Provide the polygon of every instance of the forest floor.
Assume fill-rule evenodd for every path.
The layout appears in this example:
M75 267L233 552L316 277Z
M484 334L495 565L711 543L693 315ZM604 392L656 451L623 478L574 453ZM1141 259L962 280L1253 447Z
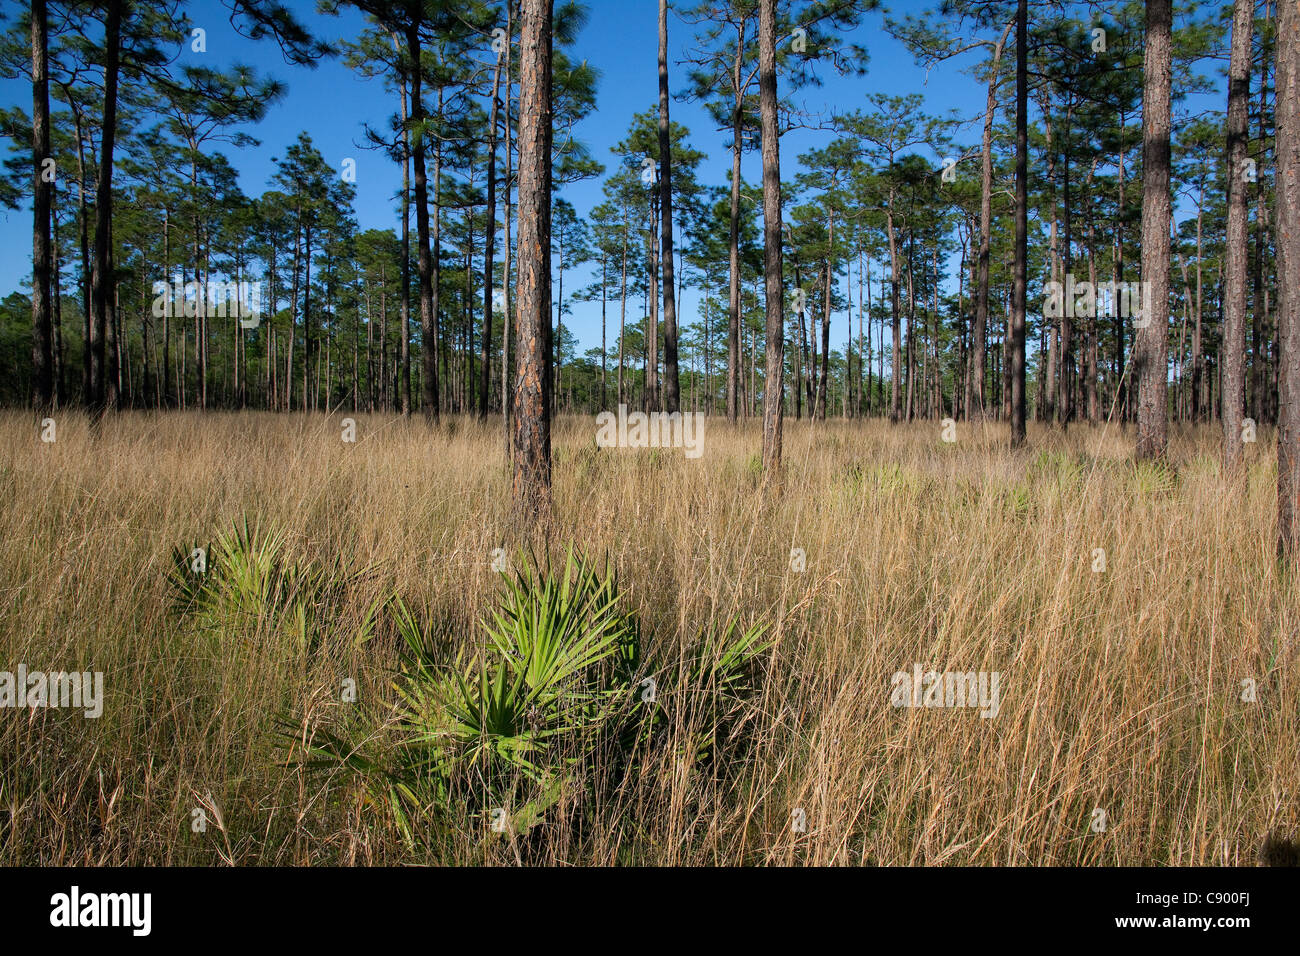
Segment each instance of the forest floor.
M396 594L439 642L471 654L503 586L492 562L519 560L500 422L451 417L438 426L375 415L117 414L95 432L81 414L57 413L55 442L43 442L33 415L0 412L0 670L103 672L102 715L62 707L0 707L0 864L362 863L965 864L1252 865L1266 832L1296 833L1300 811L1300 586L1274 559L1275 466L1271 431L1247 447L1248 475L1235 485L1221 473L1217 430L1173 427L1168 467L1132 463L1133 435L1114 427L1031 428L1026 450L1007 451L1004 425L957 425L955 442L943 442L939 423L786 421L783 493L760 493L759 424L708 419L701 458L675 450L597 449L593 417L561 417L554 445L555 544L610 562L651 643L681 647L734 619L768 625L751 692L705 757L670 724L651 754L595 771L526 833L494 833L476 808L442 812L414 842L400 835L393 806L347 773L304 768L293 746L368 713L377 739L392 708L401 646L383 610ZM279 546L278 559L318 568L325 583L297 629L269 624L260 613L215 627L180 611L173 566L244 520ZM979 707L898 706L897 685L927 671L984 674L998 698ZM355 418L355 443L342 440L345 417Z

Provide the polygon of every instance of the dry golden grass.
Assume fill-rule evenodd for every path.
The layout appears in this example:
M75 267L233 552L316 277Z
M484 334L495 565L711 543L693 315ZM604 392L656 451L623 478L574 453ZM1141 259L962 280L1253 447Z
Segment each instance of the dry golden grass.
M608 797L560 815L525 846L465 827L436 853L405 848L385 815L338 775L307 776L286 762L272 719L291 714L306 734L337 716L340 678L352 674L372 705L390 698L396 642L332 640L306 658L281 644L179 626L166 579L173 547L209 541L243 515L288 529L293 553L376 566L350 583L341 634L389 590L423 611L450 640L469 643L497 592L491 549L515 553L524 536L511 524L500 422L446 421L441 427L360 414L355 445L340 441L340 416L118 414L94 434L85 417L61 412L55 444L42 444L32 415L0 414L0 669L103 670L107 691L102 719L53 709L0 711L0 864L435 862L933 864L1252 864L1264 834L1300 825L1300 592L1273 557L1274 469L1267 435L1251 447L1248 481L1234 486L1220 472L1215 431L1174 431L1168 471L1130 463L1131 436L1110 429L1032 430L1027 451L1007 452L1002 425L980 435L962 423L956 444L940 443L937 423L787 422L784 494L772 501L758 491L758 426L707 422L704 457L691 462L678 451L597 450L592 418L561 419L555 436L556 541L611 560L655 641L678 641L732 618L771 621L774 641L745 730L750 746L732 774L692 766L671 746ZM891 674L928 669L1001 672L1001 713L890 707ZM192 809L207 805L208 832L191 832ZM805 549L806 572L790 570L791 548ZM1092 572L1093 549L1105 548L1107 571ZM805 810L807 833L792 832L793 809ZM1257 682L1257 702L1242 701L1242 680ZM1092 830L1094 808L1107 811L1105 832Z

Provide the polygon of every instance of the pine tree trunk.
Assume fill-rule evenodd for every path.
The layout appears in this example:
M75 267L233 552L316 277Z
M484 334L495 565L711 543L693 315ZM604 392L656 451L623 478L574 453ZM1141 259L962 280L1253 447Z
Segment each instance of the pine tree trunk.
M765 305L766 333L766 371L764 383L763 466L766 474L771 475L780 472L782 456L783 380L784 368L781 197L775 42L776 38L776 0L760 0L759 9L760 70L759 74L763 189Z
M990 256L992 228L992 160L991 149L993 120L996 107L996 88L998 83L1000 61L1007 38L1014 25L1014 20L1007 24L994 49L987 90L986 106L981 155L981 183L980 234L977 267L977 282L975 306L975 319L969 356L969 380L973 386L973 398L967 405L967 416L973 422L982 422L985 415L985 344L988 315Z
M1117 304L1113 311L1113 328L1116 341L1116 350L1114 372L1116 383L1116 397L1121 424L1131 420L1130 402L1132 371L1126 364L1125 327L1126 320ZM1124 242L1125 238L1124 217L1126 206L1126 152L1122 147L1118 153L1117 170L1117 208L1115 226L1114 266L1115 282L1122 284L1125 280ZM1126 127L1127 115L1121 111L1119 128L1122 132ZM1130 353L1127 362L1133 361Z
M607 409L607 321L608 263L606 254L602 248L601 265L602 270L601 289L601 357L600 397L598 409L602 411Z
M514 19L514 0L506 0L505 94L504 98L506 170L505 174L503 272L502 286L504 298L501 375L501 393L502 419L506 458L513 461L513 440L510 426L513 402L510 385L511 333L512 301L511 296L511 266L512 198L514 169L513 160L511 98L512 89L511 72L511 59Z
M1170 229L1171 32L1172 26L1171 0L1147 0L1144 63L1143 130L1142 295L1144 327L1137 331L1135 371L1139 383L1137 457L1146 460L1164 457L1168 434L1167 382L1169 301Z
M1252 356L1250 372L1250 395L1249 404L1251 415L1257 422L1269 420L1269 404L1266 392L1267 371L1266 318L1266 292L1264 278L1266 271L1266 239L1268 214L1265 189L1256 189L1257 208L1254 233L1253 304L1252 310ZM1266 153L1266 128L1268 77L1268 54L1265 44L1261 44L1259 95L1257 114L1257 140L1256 155L1258 164L1262 166ZM1268 2L1264 7L1265 19L1268 14Z
M52 408L54 396L51 269L52 249L51 226L51 208L52 180L46 177L54 172L46 167L50 152L47 7L46 0L33 0L31 8L31 35L33 106L33 283L32 316L33 325L32 358L33 364L32 401L39 414Z
M1057 419L1063 431L1067 429L1073 413L1074 364L1073 357L1073 302L1062 310L1060 321L1060 340L1058 370ZM1068 98L1063 134L1062 158L1063 214L1062 222L1063 235L1062 280L1068 282L1073 269L1071 221L1070 162L1070 138L1073 104Z
M679 411L680 395L678 360L678 338L673 253L672 193L671 184L672 162L669 111L669 91L667 61L667 0L659 0L658 90L659 94L658 140L659 148L659 179L661 226L661 242L660 253L662 261L663 289L664 341L662 403L665 411L670 414Z
M733 66L733 89L735 98L732 117L732 161L729 216L729 283L728 318L727 420L735 425L739 412L739 394L741 377L740 296L739 229L742 138L742 119L741 72L744 44L744 30L742 26L738 31L736 55Z
M101 130L101 148L95 206L94 260L91 298L93 348L91 374L92 407L98 416L116 405L116 383L108 362L107 348L110 331L111 298L113 293L111 242L113 157L117 122L117 95L120 49L120 31L123 8L123 0L109 0L106 8L104 46L105 51L103 115Z
M287 332L288 343L286 348L285 371L285 385L283 407L285 411L292 411L293 359L297 335L297 318L301 268L301 230L295 224L293 277L291 295L290 322Z
M891 396L890 423L895 424L900 420L902 409L902 396L900 379L902 355L901 325L899 295L899 269L897 251L896 234L893 215L894 189L890 187L886 218L889 249L890 268L892 340L891 382L890 390Z
M626 329L627 275L628 245L627 239L630 223L627 218L625 209L621 271L619 349L618 358L617 381L617 404L625 403L624 378L625 359L624 348Z
M1254 0L1236 0L1232 27L1227 113L1227 200L1223 305L1221 412L1224 438L1224 465L1226 470L1237 469L1242 462L1243 450L1241 423L1244 416L1245 362L1245 332L1247 292L1248 234L1246 155L1248 135L1248 98L1254 7Z
M423 124L425 116L422 96L421 41L418 22L413 22L406 30L407 49L411 64L410 79L412 142L418 251L418 277L424 365L422 405L426 419L435 423L439 420L437 350L437 323L433 269L429 246L430 234L426 161L426 145Z
M1276 67L1276 194L1279 357L1278 508L1278 553L1293 558L1300 549L1300 418L1300 5L1294 0L1283 0L1278 9Z
M828 254L824 285L824 302L822 315L821 344L822 351L816 407L818 419L825 420L827 413L827 391L832 279L833 265L832 261L834 237L834 216L832 212L829 218Z
M163 311L162 336L162 369L163 385L159 406L164 407L171 404L171 362L170 345L171 333L170 320L173 311L172 304L174 297L170 292L170 284L172 275L170 267L170 209L164 206L163 235L163 276L168 285L169 302ZM274 242L271 246L271 254L272 274L274 271ZM271 315L274 315L274 299L271 298Z
M484 309L481 355L482 375L479 400L479 419L485 419L489 409L491 372L491 346L493 317L494 263L496 228L496 139L498 108L498 99L502 55L508 55L508 47L498 57L492 86L488 146L487 183L486 197L487 205L487 222L485 234L484 287L483 293Z
M1018 0L1016 27L1017 40L1016 93L1017 107L1016 130L1015 208L1015 252L1011 316L1010 361L1010 437L1012 448L1024 444L1026 435L1025 372L1026 359L1025 346L1027 254L1027 211L1028 205L1027 182L1027 41L1027 0Z
M55 406L61 408L67 403L66 364L65 346L62 329L61 275L60 252L58 240L59 226L57 184L57 180L51 184L52 248L52 312Z
M520 160L519 168L518 313L516 325L517 372L514 399L515 419L512 493L515 510L524 516L545 521L550 511L551 482L550 435L551 408L550 379L550 277L552 108L551 103L552 43L552 0L523 0L521 11L521 81L519 138Z
M310 376L310 368L313 355L313 341L311 333L311 277L313 256L312 247L312 231L310 227L304 229L303 324L303 360L302 409L305 413L314 405L318 397L318 389L312 387ZM206 378L204 378L203 395L203 407L206 407ZM206 371L206 356L201 364ZM319 351L319 342L316 347Z
M1058 209L1056 185L1056 163L1053 145L1053 124L1051 118L1051 105L1050 90L1045 90L1040 109L1043 114L1047 159L1047 179L1050 198L1048 220L1048 257L1051 281L1062 282L1061 261L1058 242ZM1046 424L1053 424L1055 419L1060 360L1059 348L1060 316L1053 316L1048 322L1049 327L1044 333L1048 341L1046 372L1039 392L1038 419Z
M399 81L404 147L403 151L402 234L401 244L402 256L401 273L402 289L401 302L400 385L400 409L403 416L410 416L412 409L412 396L410 350L410 222L411 139L408 124L407 80L403 77ZM386 360L382 366L384 381L388 381ZM394 49L398 49L398 40L394 33L393 38Z
M658 377L659 359L658 354L659 326L660 280L659 244L660 240L659 231L656 227L659 201L659 196L656 192L651 195L649 242L647 270L648 284L648 306L645 324L644 407L647 411L661 409L661 400Z
M1098 422L1100 412L1098 394L1098 327L1095 305L1087 316L1084 385L1084 398L1089 422L1094 425ZM1093 289L1097 289L1097 277L1095 255L1095 220L1093 214L1093 194L1092 189L1098 160L1094 159L1086 182L1085 203L1085 213L1088 221L1087 248L1089 279Z

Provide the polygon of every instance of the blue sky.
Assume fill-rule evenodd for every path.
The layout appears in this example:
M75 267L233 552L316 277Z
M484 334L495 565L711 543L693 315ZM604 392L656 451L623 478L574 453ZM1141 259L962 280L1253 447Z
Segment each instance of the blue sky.
M207 29L207 53L184 52L179 61L244 62L287 83L287 93L261 123L246 128L261 144L239 150L218 143L239 171L242 190L253 196L263 191L275 170L272 160L304 129L336 170L347 157L356 160L356 218L361 228L398 228L399 212L393 195L400 189L401 169L381 154L361 148L363 122L382 127L396 105L381 80L365 80L336 59L309 70L284 63L274 42L251 42L234 33L220 0L197 0L189 6L194 23ZM618 160L610 150L625 134L632 116L657 104L657 0L588 0L590 18L573 53L601 70L596 111L577 128L596 159L611 169ZM824 74L824 85L800 94L810 110L854 109L872 92L924 93L929 114L955 110L963 117L976 117L984 106L984 89L963 71L982 55L975 50L926 74L899 43L882 33L882 13L871 13L851 38L869 50L866 75L856 78ZM689 127L691 145L707 154L698 174L705 185L726 184L730 166L726 133L716 129L698 104L673 100L672 119ZM0 222L0 294L8 294L30 280L30 212L8 212ZM318 34L332 39L356 37L364 23L354 10L336 18L316 15L312 4L301 3L299 14ZM831 133L797 130L782 138L783 179L795 176L797 154L830 141ZM578 331L580 352L599 344L599 303L575 303L566 324ZM674 94L684 86L685 67L676 65L691 42L691 26L669 15L671 81ZM562 194L584 215L602 198L600 179L566 186ZM31 108L30 85L16 79L0 83L0 102ZM688 290L682 304L682 324L698 320L699 294ZM919 13L934 5L913 0L894 0L893 14ZM759 158L755 152L746 156L743 175L750 182L760 181ZM565 294L588 281L585 268L580 276L566 275ZM964 142L977 142L977 126L960 136ZM833 338L842 344L844 327L833 324Z

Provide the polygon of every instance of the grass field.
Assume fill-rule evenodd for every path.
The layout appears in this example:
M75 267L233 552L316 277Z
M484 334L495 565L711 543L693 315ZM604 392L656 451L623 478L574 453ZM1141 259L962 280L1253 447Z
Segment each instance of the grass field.
M526 538L511 522L501 424L356 416L356 442L340 440L344 416L120 413L95 432L77 413L56 414L56 441L44 444L32 415L0 413L0 669L104 672L103 716L57 707L0 709L0 864L648 863L653 864L1254 864L1263 836L1300 827L1300 587L1274 561L1275 472L1271 433L1247 448L1250 474L1236 484L1221 475L1215 430L1173 431L1168 468L1131 463L1132 436L1117 428L1031 429L1028 450L1008 452L1003 425L982 434L959 422L956 443L941 442L938 423L786 422L783 493L759 494L759 427L709 419L699 460L675 450L597 449L592 418L561 418L554 445L555 561L568 545L617 569L621 608L636 612L649 657L667 663L706 659L729 622L765 628L762 648L733 688L686 666L664 687L654 729L548 754L559 788L500 833L490 825L492 800L535 797L541 785L523 775L506 783L465 748L445 790L398 805L374 781L404 753L397 674L408 667L397 606L408 609L435 669L471 668L488 646L481 626L504 593L493 559L519 567ZM265 601L200 613L174 579L175 549L212 548L246 520L246 553L276 565ZM970 708L893 707L892 676L920 670L999 673L1000 704L994 717ZM332 739L353 748L331 767L319 745Z

